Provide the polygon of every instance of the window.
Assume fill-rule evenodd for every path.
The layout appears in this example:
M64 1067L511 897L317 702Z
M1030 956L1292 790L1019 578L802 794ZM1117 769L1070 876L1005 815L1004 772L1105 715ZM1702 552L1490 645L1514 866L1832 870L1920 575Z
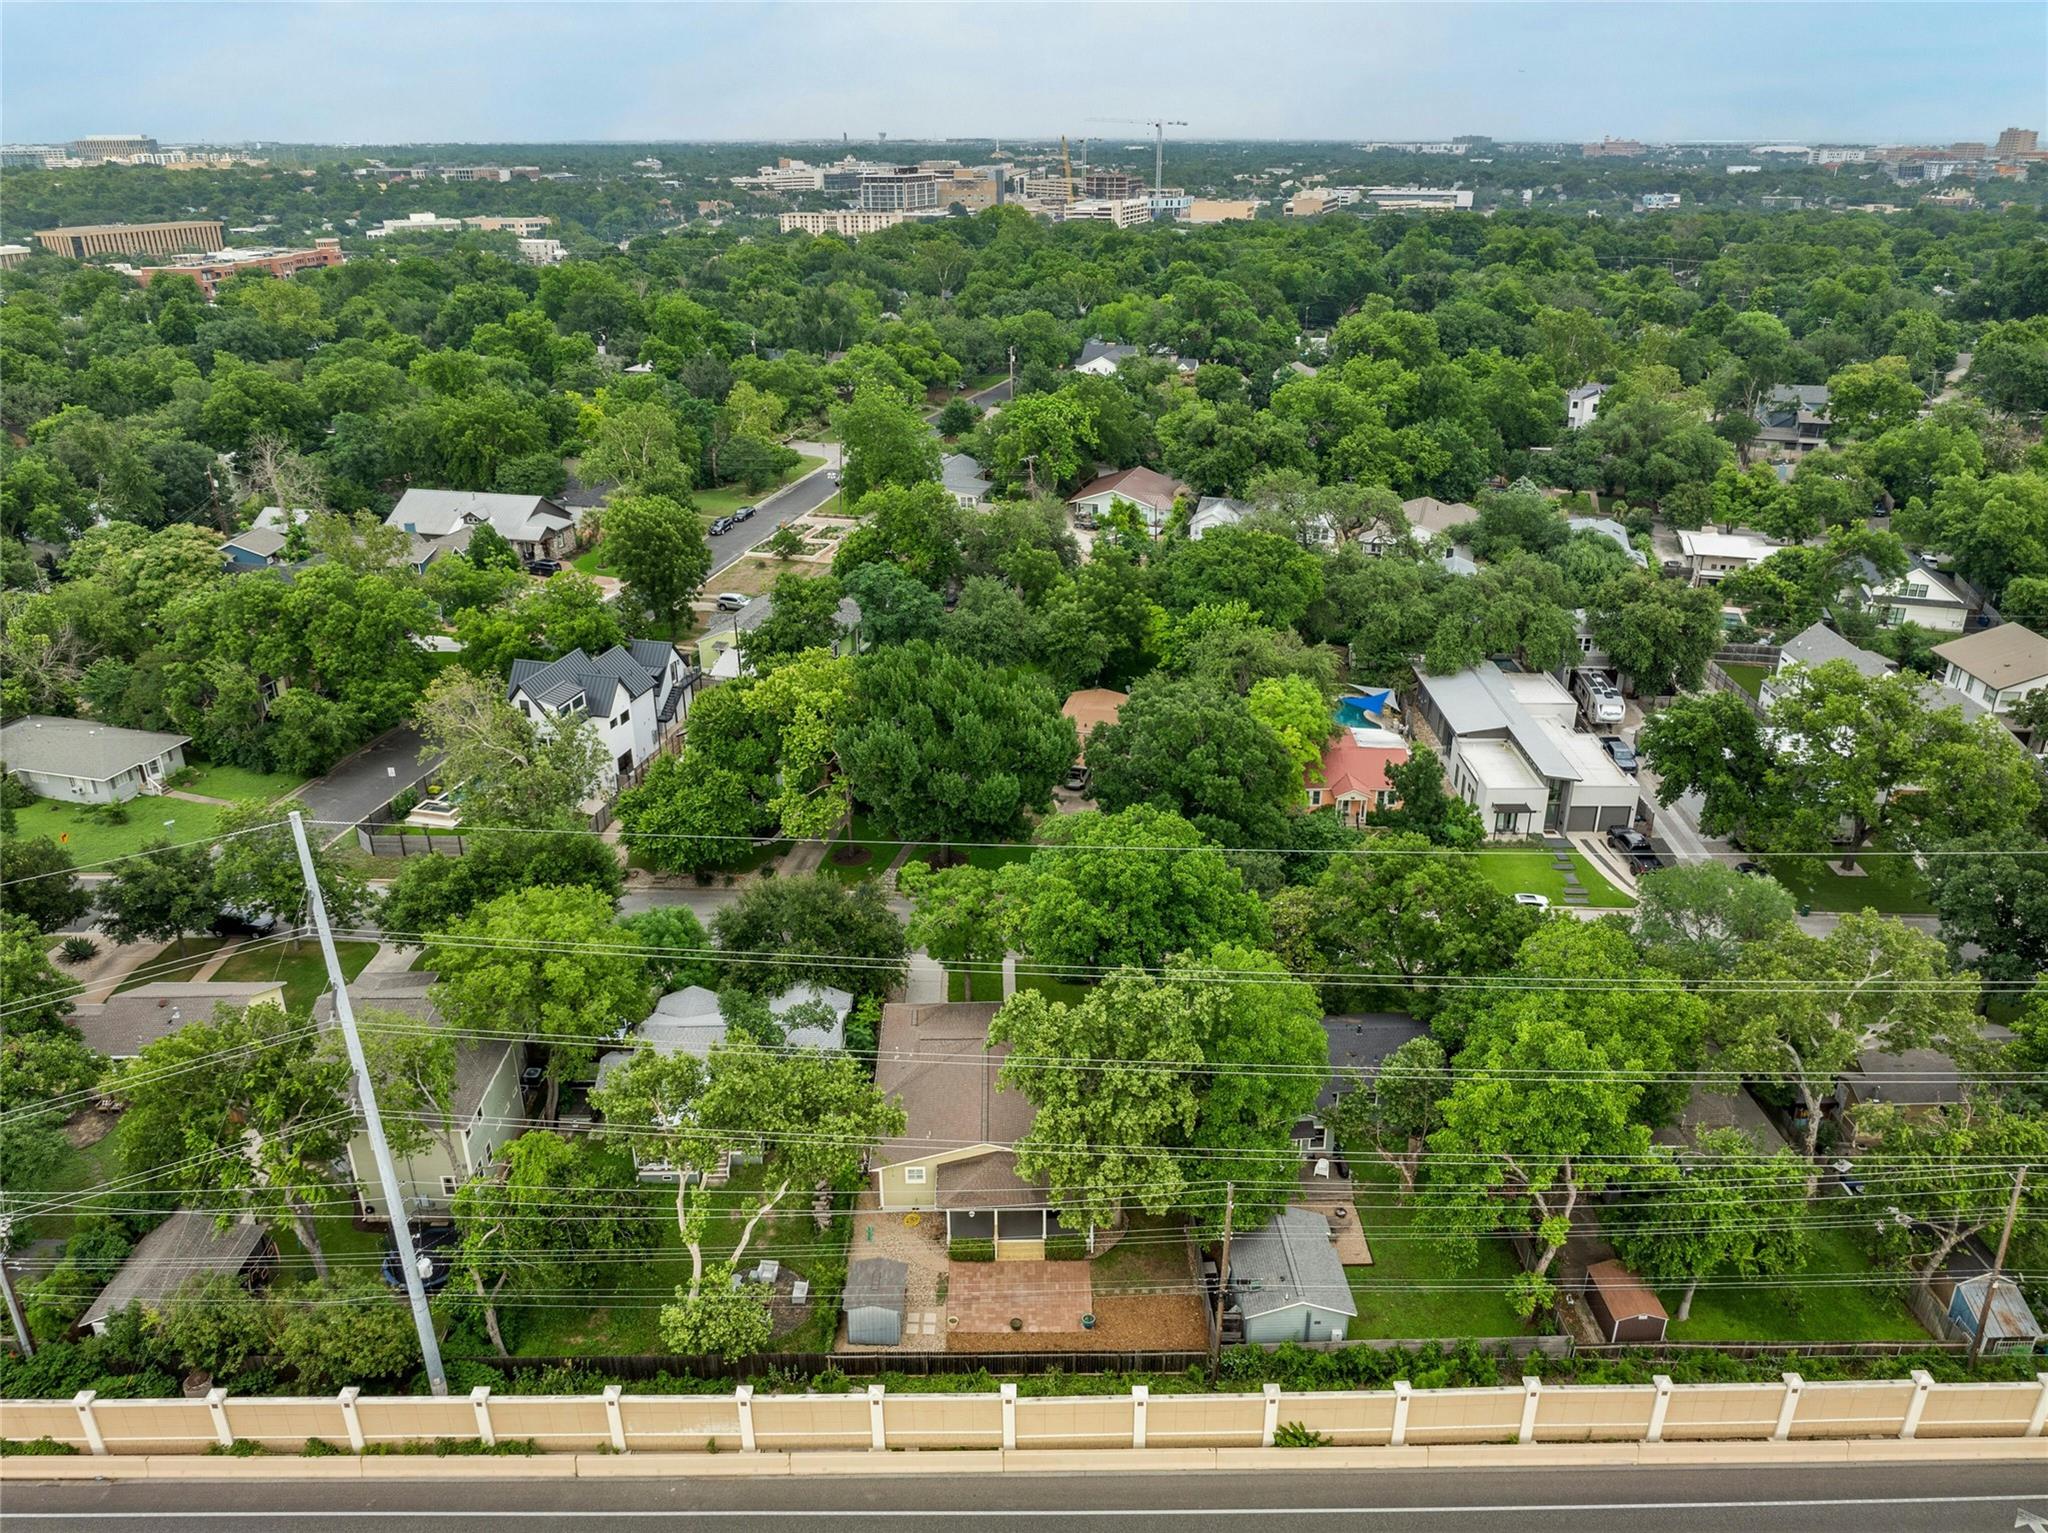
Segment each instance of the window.
M1322 800L1322 790L1318 788L1309 788L1308 793L1309 804L1312 808L1320 807Z
M443 1195L451 1198L456 1194L458 1187L457 1179L452 1176L442 1176L441 1181L441 1188Z
M913 1166L904 1168L904 1180L907 1185L921 1185L927 1182L928 1170L925 1166Z
M1516 811L1503 809L1495 811L1494 820L1494 832L1503 833L1511 831L1515 828Z

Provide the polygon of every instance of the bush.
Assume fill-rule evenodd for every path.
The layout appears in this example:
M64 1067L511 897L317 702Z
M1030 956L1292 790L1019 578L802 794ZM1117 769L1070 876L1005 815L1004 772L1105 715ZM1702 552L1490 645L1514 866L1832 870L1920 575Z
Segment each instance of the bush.
M993 1262L995 1258L995 1245L993 1239L962 1238L949 1242L948 1253L951 1260L966 1262Z
M238 1457L251 1457L264 1455L268 1451L260 1442L250 1439L239 1439L230 1443L216 1443L209 1445L206 1451L209 1456Z
M81 817L89 821L112 826L125 825L130 821L130 813L126 803L118 802L87 804L79 806Z
M60 960L68 964L81 964L89 961L98 955L99 950L96 943L90 937L80 936L72 936L66 938L59 947Z
M1285 1448L1313 1448L1329 1446L1333 1440L1329 1435L1307 1427L1299 1422L1286 1422L1276 1427L1273 1446Z
M46 1436L35 1440L0 1439L0 1458L38 1456L73 1456L79 1452L77 1447Z
M1089 1258L1086 1237L1076 1235L1053 1235L1045 1241L1045 1258L1050 1261L1081 1261Z
M503 1439L488 1445L477 1439L455 1439L439 1438L428 1442L370 1443L362 1450L366 1456L536 1456L541 1452L535 1439Z
M392 823L403 821L421 801L421 794L417 788L409 788L402 791L393 798L387 808Z
M328 1440L319 1438L308 1438L300 1452L300 1456L312 1458L335 1456L340 1455L343 1451Z

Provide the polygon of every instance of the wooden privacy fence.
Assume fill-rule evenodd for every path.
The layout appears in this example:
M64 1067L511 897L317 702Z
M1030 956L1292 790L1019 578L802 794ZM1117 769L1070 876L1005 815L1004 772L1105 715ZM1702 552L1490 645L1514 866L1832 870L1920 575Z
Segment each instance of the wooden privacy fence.
M1423 1446L1456 1444L1709 1442L1944 1438L2039 1439L2048 1420L2048 1372L2022 1382L1938 1383L1918 1369L1902 1380L1809 1383L1793 1372L1771 1382L1678 1385L1662 1375L1643 1385L1549 1386L1530 1376L1517 1387L1419 1390L1402 1381L1383 1391L1292 1393L1270 1384L1261 1393L1157 1395L1143 1385L1119 1395L1019 1398L1015 1384L984 1395L893 1393L878 1384L840 1394L757 1394L750 1385L716 1396L631 1395L615 1385L585 1396L500 1396L481 1386L466 1397L368 1397L351 1387L330 1398L243 1398L217 1388L203 1399L99 1400L88 1390L69 1401L0 1401L0 1436L17 1441L49 1438L91 1455L194 1455L247 1443L276 1453L299 1453L314 1439L341 1451L388 1451L414 1445L531 1441L544 1453L937 1449L1207 1448L1273 1446L1280 1427L1294 1423L1343 1446Z

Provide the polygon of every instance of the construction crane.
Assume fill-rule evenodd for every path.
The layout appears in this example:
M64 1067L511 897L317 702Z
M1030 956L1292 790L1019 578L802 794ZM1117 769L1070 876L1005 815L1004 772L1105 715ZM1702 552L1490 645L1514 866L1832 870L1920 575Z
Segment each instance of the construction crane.
M1187 121L1166 119L1137 119L1091 118L1090 121L1116 123L1126 125L1151 126L1155 131L1155 171L1153 186L1155 193L1163 186L1163 151L1164 129L1169 126L1188 126Z

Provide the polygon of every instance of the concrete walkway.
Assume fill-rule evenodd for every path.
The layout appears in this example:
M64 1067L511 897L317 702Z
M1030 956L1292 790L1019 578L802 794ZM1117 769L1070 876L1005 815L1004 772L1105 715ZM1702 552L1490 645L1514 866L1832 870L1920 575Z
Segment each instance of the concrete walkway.
M910 954L906 980L904 1000L912 1004L933 1004L945 1002L947 995L947 978L943 966L926 952L918 951Z
M190 983L200 983L211 980L228 958L244 945L244 939L232 938L224 942L193 974Z

